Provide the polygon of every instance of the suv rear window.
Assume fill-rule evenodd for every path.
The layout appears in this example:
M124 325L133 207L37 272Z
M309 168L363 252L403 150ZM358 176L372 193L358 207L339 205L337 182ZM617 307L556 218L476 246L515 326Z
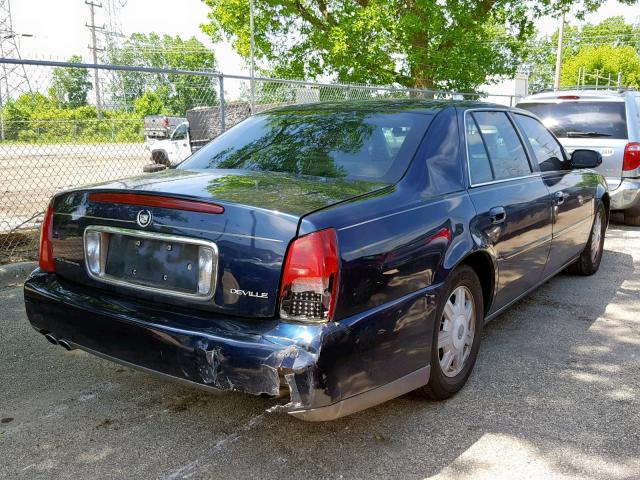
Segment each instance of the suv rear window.
M628 138L625 106L624 102L599 102L595 101L573 102L563 101L559 103L527 103L519 104L518 107L529 111L537 115L542 121L557 137L572 138L601 138L624 139Z

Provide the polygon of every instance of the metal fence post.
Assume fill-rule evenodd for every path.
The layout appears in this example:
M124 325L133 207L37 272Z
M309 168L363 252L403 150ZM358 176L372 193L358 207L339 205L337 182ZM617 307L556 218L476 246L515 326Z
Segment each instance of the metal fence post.
M224 86L224 77L221 73L218 77L219 91L220 111L220 124L221 132L225 132L225 109Z
M111 137L112 141L115 140L115 119L111 119Z

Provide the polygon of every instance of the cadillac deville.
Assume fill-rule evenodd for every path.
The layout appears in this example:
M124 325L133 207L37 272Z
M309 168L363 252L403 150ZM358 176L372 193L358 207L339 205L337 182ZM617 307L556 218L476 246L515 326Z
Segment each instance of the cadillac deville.
M301 419L315 421L339 418L414 390L436 400L448 398L463 387L476 361L483 325L567 266L576 274L591 275L599 269L611 201L604 178L593 170L603 160L598 152L577 149L569 157L555 137L529 112L489 104L409 99L291 106L253 116L203 147L177 167L153 174L62 192L52 199L42 226L39 267L24 285L26 309L31 325L51 342L67 349L79 348L111 360L208 389L239 391L268 397L288 396L287 412Z

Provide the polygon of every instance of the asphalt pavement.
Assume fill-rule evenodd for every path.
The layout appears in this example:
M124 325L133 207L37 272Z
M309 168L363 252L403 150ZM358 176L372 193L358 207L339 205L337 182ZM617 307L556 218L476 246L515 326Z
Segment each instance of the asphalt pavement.
M640 229L614 226L608 231L601 271L589 278L560 274L490 324L484 330L478 361L466 387L456 397L444 402L429 402L412 393L355 415L329 423L304 423L271 408L279 401L232 393L210 394L150 376L77 351L69 352L49 344L27 324L20 286L11 286L0 290L0 478L14 479L143 478L288 478L519 479L562 478L629 480L640 478Z

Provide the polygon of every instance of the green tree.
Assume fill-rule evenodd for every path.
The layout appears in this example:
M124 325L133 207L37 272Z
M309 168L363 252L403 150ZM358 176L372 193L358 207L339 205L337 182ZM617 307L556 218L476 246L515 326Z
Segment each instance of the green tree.
M586 46L596 47L608 45L613 46L630 46L640 53L640 44L636 41L640 33L640 25L627 24L621 16L608 18L597 24L589 24L579 27L569 25L565 27L563 57L563 67ZM552 86L555 72L556 52L558 35L556 31L553 35L547 36L531 43L528 49L527 59L531 72L529 82L532 91L538 91ZM577 82L577 71L570 84L574 86Z
M535 18L577 4L581 9L592 10L601 4L603 0L537 0L530 2L515 0L484 0L480 1L446 0L255 0L256 55L263 65L267 64L270 74L287 77L310 78L329 76L341 81L399 85L426 88L472 89L485 82L487 76L514 73L529 37L533 34ZM237 53L247 59L249 51L249 2L245 0L203 0L210 8L210 21L202 29L216 41L223 37L230 38ZM635 0L623 0L631 4Z
M74 108L86 105L88 93L91 89L92 85L89 79L89 73L87 69L83 68L74 68L58 67L53 70L52 77L52 86L50 90L50 95L55 98L58 104L67 108ZM75 55L68 59L68 63L78 63L82 62L82 57Z
M216 68L215 53L193 37L187 40L167 35L134 33L120 46L110 48L107 53L108 61L115 64L206 72L213 72ZM185 111L196 106L212 106L217 98L213 79L207 76L175 74L157 74L138 72L119 72L116 79L112 84L112 95L118 103L129 105L148 91L153 91L160 99L167 111L173 114L184 115Z
M598 74L601 78L598 83L603 84L602 77L611 78L612 84L617 82L619 71L622 75L622 85L633 87L640 87L640 56L633 47L629 46L599 45L595 46L584 46L573 56L563 63L561 82L562 86L572 86L577 84L580 68L591 74ZM595 85L595 77L587 76L584 82L588 85Z
M161 97L156 93L152 91L148 91L134 101L135 112L142 117L150 115L166 114L167 111Z

